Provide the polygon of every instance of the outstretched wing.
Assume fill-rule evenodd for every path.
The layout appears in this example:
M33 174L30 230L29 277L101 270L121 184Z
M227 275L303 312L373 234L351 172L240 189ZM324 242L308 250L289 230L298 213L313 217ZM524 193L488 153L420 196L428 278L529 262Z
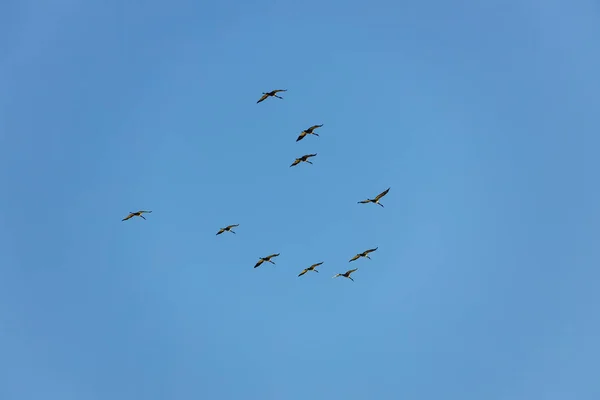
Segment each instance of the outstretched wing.
M123 221L127 220L133 217L135 215L132 213L131 212L128 216L121 220Z
M303 132L301 132L296 141L299 141L303 139L307 134L306 130L305 132L304 130Z
M272 254L264 258L270 259L274 257L276 257L280 255L280 253L275 253L277 254Z
M314 264L309 267L309 269L313 269L323 264L323 262L319 262L319 263Z
M299 277L307 273L308 271L308 269L304 269L298 276Z
M323 126L323 124L319 124L321 125L314 125L312 126L307 130L311 131L315 129L319 128Z
M358 254L356 255L348 261L351 262L357 260L359 257L360 259L360 256L362 255Z
M222 234L225 230L226 229L222 228L215 234L218 235Z
M295 159L295 161L289 166L292 167L300 163L301 161L301 159Z
M350 270L345 273L345 274L349 275L358 270L358 268L356 268L351 270Z
M265 94L256 102L259 103L263 101L269 96L268 94Z
M310 154L303 156L307 158L308 158L316 156L318 154L314 153L316 154Z
M286 89L287 90L279 89L277 90L275 90L271 93L275 94L279 92L284 92L288 90Z
M152 213L152 211L141 210L139 211L137 212L139 213Z
M239 224L233 224L235 225L230 225L225 228L227 229L231 229L235 227L239 226Z
M256 268L261 265L264 261L265 260L261 258L256 264L254 267L255 268Z
M365 251L364 254L368 254L377 250L378 248L377 246L376 248L370 249Z
M376 201L383 197L384 196L389 192L390 188L387 189L378 195L375 199Z

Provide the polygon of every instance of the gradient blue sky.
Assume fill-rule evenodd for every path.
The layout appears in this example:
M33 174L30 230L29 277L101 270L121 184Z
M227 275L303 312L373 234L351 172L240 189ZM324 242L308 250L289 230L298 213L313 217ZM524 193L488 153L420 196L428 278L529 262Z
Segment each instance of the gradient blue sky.
M4 400L322 399L593 400L600 399L599 205L600 6L595 1L313 1L157 1L9 0L0 6L0 398ZM355 203L391 186L383 208ZM294 142L301 129L322 122L321 136ZM271 99L256 105L262 91L285 88L284 100ZM317 152L314 164L288 168L295 157ZM280 251L276 264L252 268L258 257ZM139 208L153 210L146 221L120 219ZM356 253L379 245L371 260L346 261ZM237 235L214 236L219 227L238 222ZM355 265L355 282L330 276ZM320 272L296 278L302 268L321 260Z

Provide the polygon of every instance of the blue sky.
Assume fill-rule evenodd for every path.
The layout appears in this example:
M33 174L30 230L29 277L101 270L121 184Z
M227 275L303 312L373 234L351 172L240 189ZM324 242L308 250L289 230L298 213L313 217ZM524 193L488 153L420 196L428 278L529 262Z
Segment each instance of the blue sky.
M0 13L0 282L0 398L9 400L322 399L592 400L600 398L597 375L600 352L598 209L600 70L600 8L595 1L417 1L242 2L154 1L142 2L62 0L52 2L8 0ZM355 203L391 186L382 207ZM294 142L302 128L323 123L319 136ZM285 88L284 98L255 103L263 91ZM318 152L313 164L288 168L295 157ZM153 210L146 220L121 221L128 211ZM378 246L371 260L346 261L359 251ZM277 252L276 264L252 268L259 257ZM354 281L330 277L355 265ZM239 222L236 234L214 235L220 227ZM302 269L321 260L320 272L296 277Z

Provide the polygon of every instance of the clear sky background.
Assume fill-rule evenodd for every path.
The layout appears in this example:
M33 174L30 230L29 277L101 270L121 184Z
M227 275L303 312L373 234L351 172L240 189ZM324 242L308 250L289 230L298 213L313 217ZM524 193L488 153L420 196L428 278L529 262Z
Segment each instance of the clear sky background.
M1 400L321 399L596 400L600 398L599 206L600 6L594 1L276 1L158 1L8 0L0 6L0 396ZM300 130L322 122L321 135L294 142ZM391 187L381 206L355 203ZM261 92L281 88L285 97L256 104ZM288 168L295 157L315 151L314 163ZM252 268L260 256L278 252L277 264ZM355 253L378 246L371 259L347 263ZM152 210L146 219L121 220L129 211ZM214 235L220 227L239 222L236 234ZM302 269L321 260L320 272L296 277ZM355 266L354 281L331 276Z

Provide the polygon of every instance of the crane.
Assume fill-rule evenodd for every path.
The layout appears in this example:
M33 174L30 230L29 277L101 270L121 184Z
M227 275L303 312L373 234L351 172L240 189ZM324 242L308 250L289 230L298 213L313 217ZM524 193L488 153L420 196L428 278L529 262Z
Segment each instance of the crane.
M315 133L314 130L323 126L323 124L319 124L321 125L314 125L307 129L302 131L296 140L296 142L302 140L306 135L310 135L311 134L317 136L319 136L319 134Z
M254 267L255 268L259 267L263 262L269 262L275 265L275 263L270 259L280 255L280 253L275 253L277 254L272 254L266 257L261 257Z
M130 212L128 216L121 220L124 221L125 221L132 218L136 216L139 217L140 217L146 220L146 218L141 214L146 213L150 213L153 211L149 211L139 210L141 211L134 212Z
M222 228L218 231L216 235L219 235L227 231L235 234L236 232L231 229L240 225L238 224L233 224L235 225L230 225L226 227Z
M364 257L370 259L371 259L368 255L368 254L377 250L378 248L377 246L376 248L367 250L361 253L359 253L356 255L351 259L348 261L350 262L354 261L360 258L360 257Z
M368 199L361 201L358 202L359 204L372 203L380 205L381 207L385 207L380 203L379 204L380 199L386 195L389 192L390 188L387 189L378 195L373 199Z
M316 154L311 154L305 155L299 158L296 158L294 162L289 166L292 167L302 162L306 162L310 164L312 164L312 162L308 160L308 158L316 156L318 154L314 153Z
M319 266L323 264L323 262L319 262L319 263L314 264L309 267L304 269L298 276L299 277L305 274L309 271L313 271L318 273L319 271L315 269L318 265Z
M349 270L342 274L339 274L339 273L333 276L332 278L335 278L341 276L349 279L353 281L354 281L351 277L350 275L354 272L358 270L358 268L354 268L356 269Z
M280 99L284 99L283 98L279 96L278 97L276 93L280 92L284 92L288 90L286 89L277 89L279 90L275 90L268 92L263 92L263 96L256 102L259 103L263 101L269 97L276 97Z

